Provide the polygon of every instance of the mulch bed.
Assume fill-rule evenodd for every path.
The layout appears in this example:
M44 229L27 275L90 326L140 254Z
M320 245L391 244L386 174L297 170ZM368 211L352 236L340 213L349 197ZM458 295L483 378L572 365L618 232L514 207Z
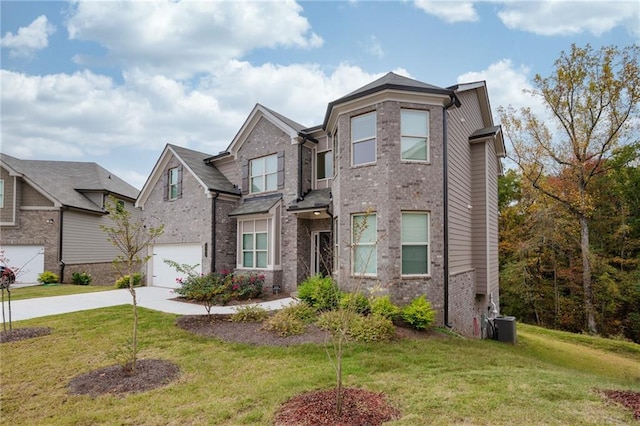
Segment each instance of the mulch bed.
M168 384L179 376L180 372L178 366L171 362L157 359L143 359L136 362L136 373L132 375L125 370L121 365L115 365L89 372L74 378L69 384L69 393L73 395L89 395L94 397L108 393L115 394L137 393L147 391Z
M24 328L19 328L0 332L0 343L6 343L19 341L47 335L51 334L52 329L48 327L28 327Z
M634 417L636 420L640 420L640 392L631 391L611 390L600 390L599 392L605 396L609 399L626 407L634 411Z
M305 426L322 425L345 426L376 426L400 417L400 412L386 403L384 394L372 392L361 389L348 388L343 390L343 406L341 416L336 415L336 389L323 390L305 393L292 398L284 404L276 415L275 426Z

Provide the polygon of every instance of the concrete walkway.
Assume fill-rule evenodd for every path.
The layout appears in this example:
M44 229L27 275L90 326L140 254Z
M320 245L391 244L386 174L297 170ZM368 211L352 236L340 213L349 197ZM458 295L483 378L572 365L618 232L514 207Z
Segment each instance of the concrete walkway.
M34 318L113 306L131 304L131 295L127 289L116 290L61 296L56 296L12 301L11 305L12 311L12 321L17 321ZM136 291L138 306L163 312L184 315L206 315L205 307L199 305L171 300L177 296L170 289L157 287L138 287ZM257 304L268 310L277 310L295 301L291 297ZM211 314L231 314L235 312L234 306L214 306L211 310ZM7 311L7 303L5 299L5 314Z

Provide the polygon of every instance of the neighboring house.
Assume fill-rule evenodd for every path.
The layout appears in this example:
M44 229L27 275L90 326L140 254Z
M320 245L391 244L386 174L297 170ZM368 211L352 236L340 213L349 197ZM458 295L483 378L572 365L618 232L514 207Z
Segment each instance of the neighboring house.
M46 270L59 274L62 282L70 282L72 273L84 271L92 275L94 284L112 284L116 278L112 262L119 253L107 240L105 233L100 229L100 225L112 225L104 208L106 198L110 195L116 197L123 207L131 210L137 217L140 211L134 208L134 203L139 191L119 178L95 163L77 162L22 160L2 153L0 157L0 246L11 267L23 268L16 282L36 282L38 275Z
M497 178L501 170L500 157L506 155L500 127L494 124L484 81L442 88L390 73L328 105L323 124L309 128L257 104L225 152L213 156L168 144L136 201L149 225L165 224L167 230L152 250L155 259L149 266L154 285L175 286L176 272L163 266L166 258L198 266L203 273L223 270L258 271L266 276L269 284L291 293L309 274L331 274L345 290L357 285L388 292L396 303L405 304L418 295L425 295L438 312L438 321L471 336L492 300L498 305L498 241Z

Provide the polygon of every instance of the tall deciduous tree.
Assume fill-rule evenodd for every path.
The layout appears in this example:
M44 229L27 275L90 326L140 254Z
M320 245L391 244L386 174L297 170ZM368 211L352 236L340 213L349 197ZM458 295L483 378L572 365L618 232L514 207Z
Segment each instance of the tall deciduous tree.
M163 233L164 226L146 228L142 219L136 219L129 210L127 210L122 202L111 196L105 204L105 208L113 224L109 226L101 225L101 229L107 234L107 239L122 253L114 259L113 264L120 275L129 275L129 291L132 297L133 313L133 329L131 345L131 358L126 366L132 375L136 373L137 350L137 340L138 320L136 292L134 286L134 275L151 257L146 255L148 245Z
M550 128L551 123L536 115L529 109L500 108L499 113L504 133L514 148L510 156L520 168L523 178L530 182L534 188L565 206L579 224L581 241L583 304L587 330L595 334L597 330L593 303L592 274L588 221L593 211L593 203L588 191L589 186L597 175L606 171L607 161L619 147L638 140L640 121L638 114L640 98L640 46L634 45L620 49L612 46L595 50L589 45L583 48L573 45L569 53L563 51L555 63L555 69L549 77L535 76L534 89L528 92L531 96L542 100L552 118L555 128Z

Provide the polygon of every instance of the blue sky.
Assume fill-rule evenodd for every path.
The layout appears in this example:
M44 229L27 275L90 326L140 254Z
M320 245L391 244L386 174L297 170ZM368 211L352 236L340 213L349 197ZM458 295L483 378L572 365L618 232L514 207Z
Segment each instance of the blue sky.
M321 124L327 103L391 71L442 87L462 82L486 80L493 109L499 106L529 107L543 114L541 103L521 91L530 88L534 74L548 75L561 51L570 49L571 44L625 46L640 42L640 1L415 1L217 2L195 1L64 1L0 1L1 99L1 151L23 159L95 161L140 189L167 142L214 154L225 149L256 103L260 103L308 126Z

